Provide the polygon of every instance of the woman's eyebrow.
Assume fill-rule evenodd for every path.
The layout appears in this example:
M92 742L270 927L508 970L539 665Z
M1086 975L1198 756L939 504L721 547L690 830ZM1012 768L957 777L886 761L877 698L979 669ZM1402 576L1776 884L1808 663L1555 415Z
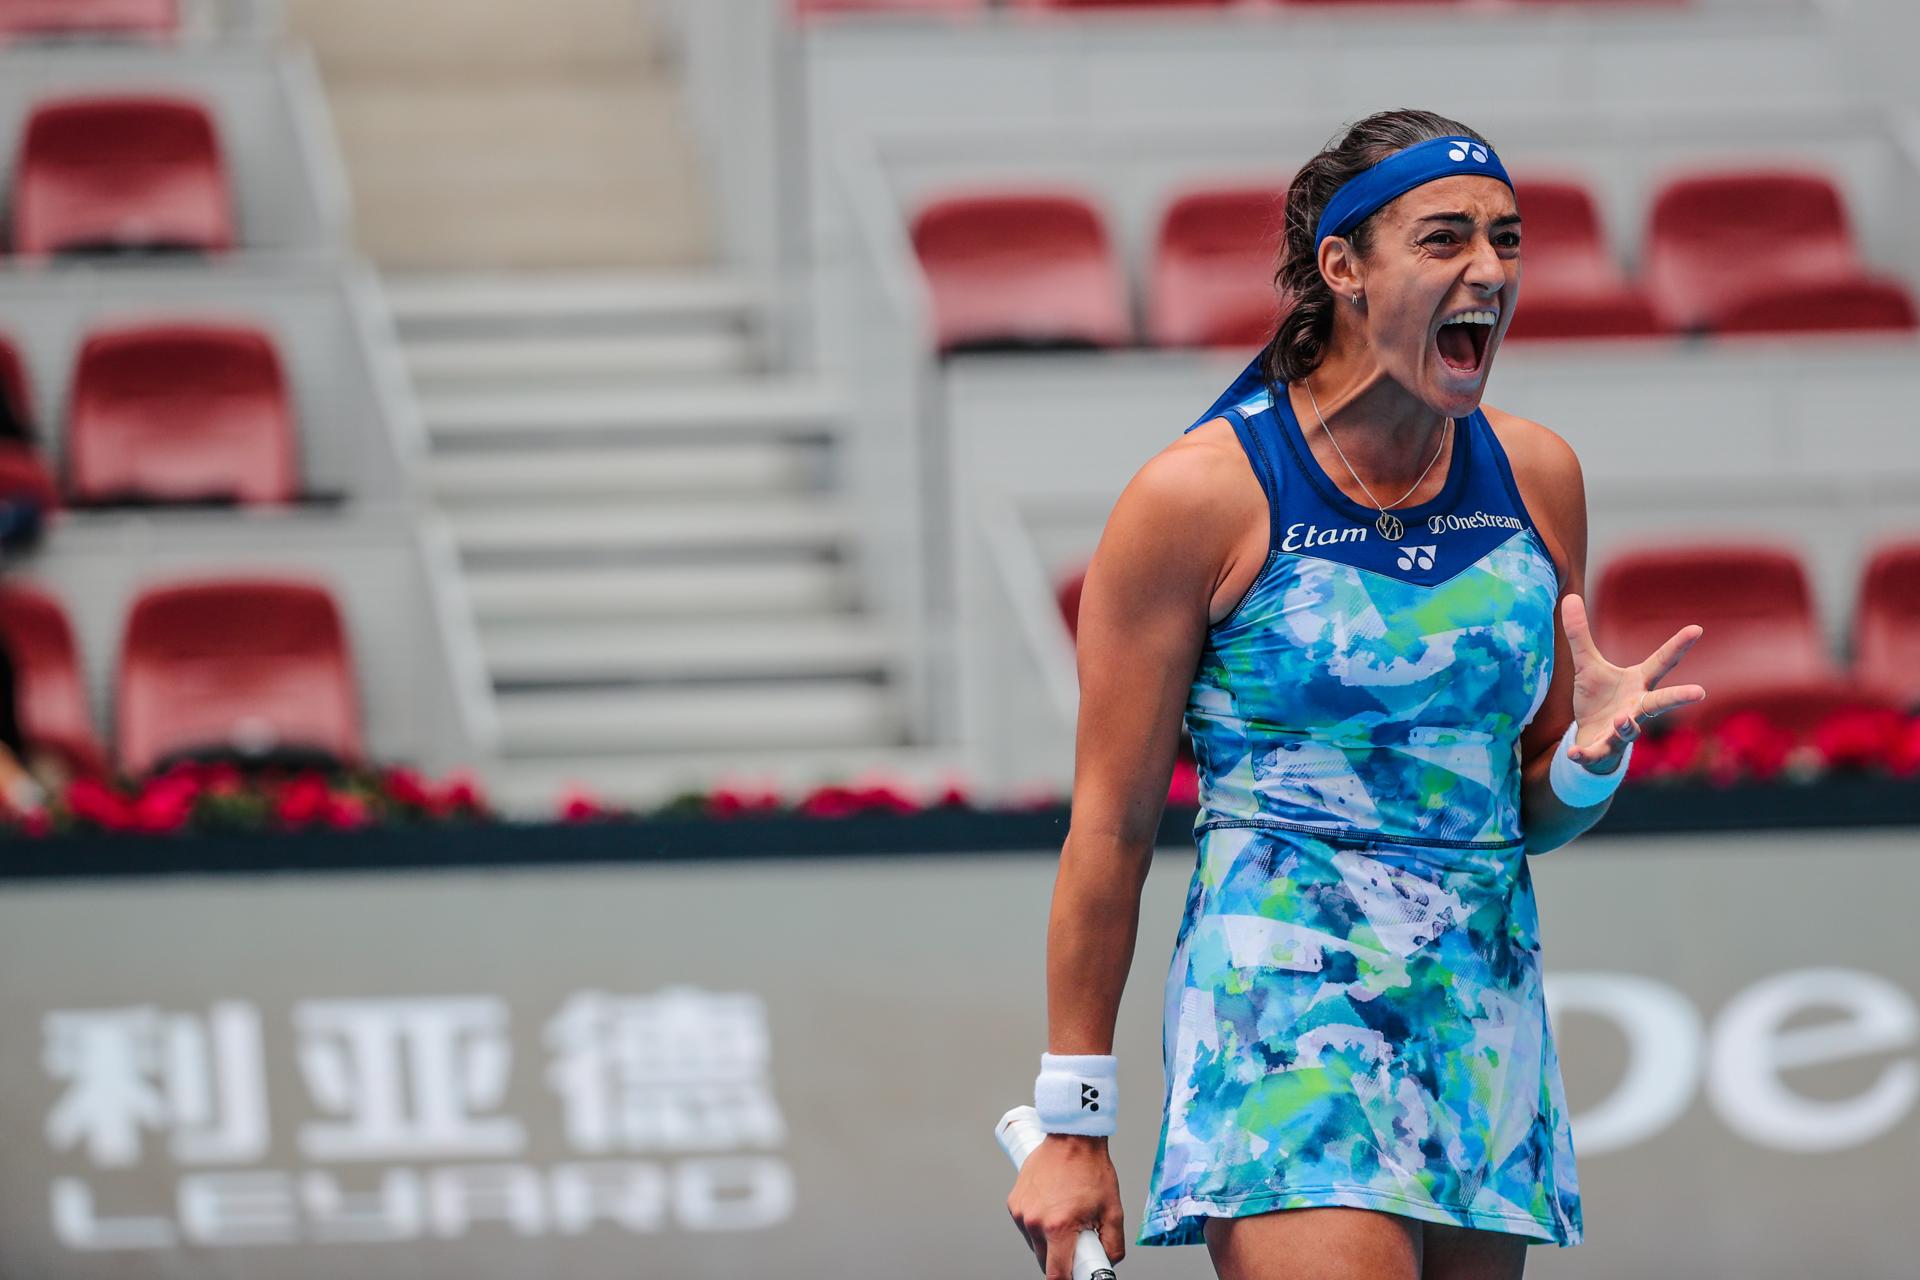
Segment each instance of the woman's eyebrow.
M1474 220L1472 216L1464 212L1448 211L1426 215L1415 220L1419 222L1441 221L1466 223L1471 224ZM1502 216L1493 220L1491 224L1494 228L1519 224L1522 220L1519 214L1515 213Z

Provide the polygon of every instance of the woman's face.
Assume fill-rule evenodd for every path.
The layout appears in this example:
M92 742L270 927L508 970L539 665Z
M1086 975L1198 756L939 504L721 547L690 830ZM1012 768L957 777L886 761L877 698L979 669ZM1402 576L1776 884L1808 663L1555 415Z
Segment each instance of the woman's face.
M1521 277L1519 217L1512 191L1498 179L1478 175L1444 178L1413 189L1383 208L1374 221L1371 254L1360 266L1365 305L1360 320L1382 370L1434 410L1456 418L1479 406L1493 359L1511 319Z

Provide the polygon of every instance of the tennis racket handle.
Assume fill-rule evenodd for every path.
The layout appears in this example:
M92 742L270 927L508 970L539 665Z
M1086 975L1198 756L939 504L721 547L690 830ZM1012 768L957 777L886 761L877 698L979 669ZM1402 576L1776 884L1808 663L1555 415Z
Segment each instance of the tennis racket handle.
M1009 1110L996 1125L995 1134L1002 1147L1018 1171L1030 1154L1041 1145L1047 1135L1034 1108L1024 1105ZM1097 1231L1084 1229L1077 1235L1071 1273L1074 1280L1118 1280L1102 1246Z

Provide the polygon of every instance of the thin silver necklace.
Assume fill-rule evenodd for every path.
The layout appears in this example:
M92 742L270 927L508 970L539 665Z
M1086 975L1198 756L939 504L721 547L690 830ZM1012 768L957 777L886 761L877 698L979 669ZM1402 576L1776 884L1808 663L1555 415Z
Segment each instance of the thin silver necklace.
M1390 509L1401 504L1417 490L1443 451L1450 432L1453 420L1449 417L1445 421L1435 453L1413 484L1401 497L1391 504L1381 504L1351 466L1320 410L1309 382L1303 377L1302 384L1307 391L1316 416L1346 469L1378 512L1374 525L1384 539L1396 540L1405 535L1403 521L1389 513Z

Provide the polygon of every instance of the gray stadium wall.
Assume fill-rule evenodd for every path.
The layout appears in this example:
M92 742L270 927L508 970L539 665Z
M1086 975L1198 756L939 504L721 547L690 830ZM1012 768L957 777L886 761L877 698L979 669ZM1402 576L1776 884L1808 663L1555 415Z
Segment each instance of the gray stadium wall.
M1044 1036L1042 950L1054 859L1038 848L1022 853L694 861L654 865L9 883L0 902L0 1274L38 1277L446 1277L1013 1275L1030 1266L1003 1207L1012 1174L988 1132L1003 1109L1026 1098ZM1531 861L1581 1172L1587 1244L1532 1250L1529 1273L1549 1280L1694 1275L1800 1280L1844 1257L1849 1277L1908 1276L1920 1242L1910 1209L1920 1138L1920 975L1907 918L1920 878L1912 829L1592 839ZM1118 1041L1126 1100L1114 1149L1131 1231L1136 1228L1158 1127L1160 990L1193 857L1191 843L1168 842L1149 877ZM1133 1249L1120 1274L1150 1280L1205 1268L1198 1251Z

